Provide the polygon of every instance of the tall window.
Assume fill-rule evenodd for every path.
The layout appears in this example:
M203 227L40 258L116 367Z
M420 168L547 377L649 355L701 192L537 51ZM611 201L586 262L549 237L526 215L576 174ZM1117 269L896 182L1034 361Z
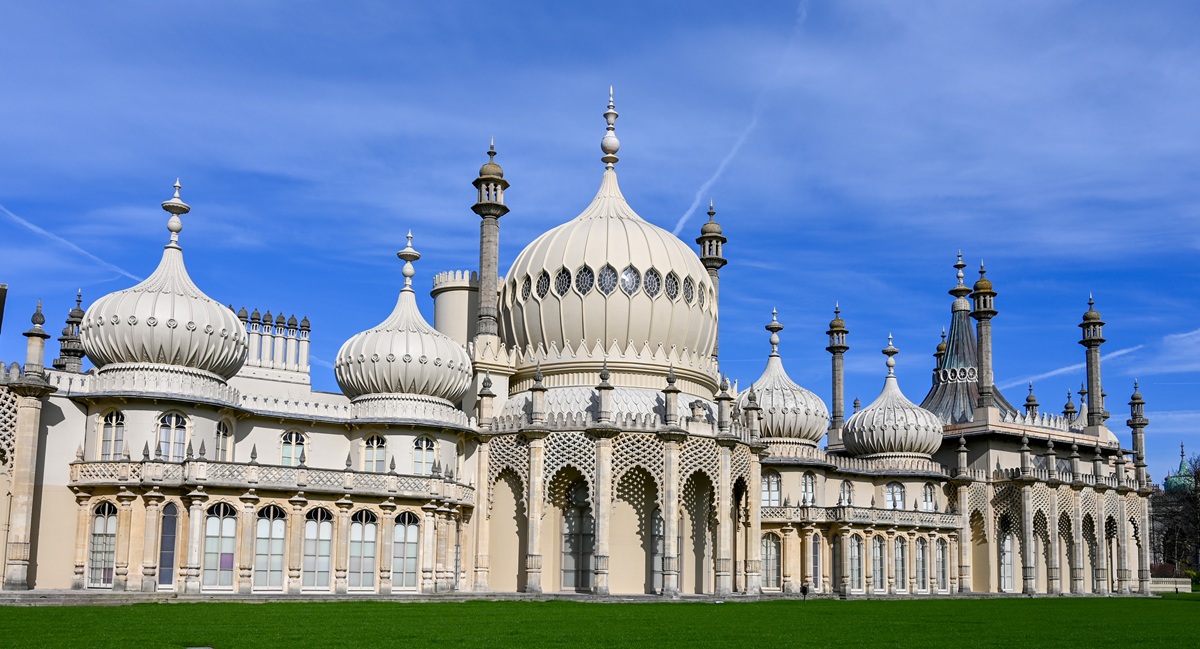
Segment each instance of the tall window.
M839 504L843 506L853 506L853 484L848 480L841 483L839 495Z
M160 535L158 575L158 585L168 587L172 585L174 580L178 525L178 510L175 504L167 503L163 508Z
M908 580L907 567L907 546L906 539L900 537L896 537L894 550L895 558L895 566L894 570L896 583L896 591L907 591Z
M393 546L393 588L411 590L417 588L418 566L419 518L411 512L403 512L396 518Z
M938 589L944 591L949 589L948 575L949 571L948 558L948 543L943 539L938 539L935 546L936 550L936 561L937 581Z
M206 588L232 588L234 575L234 555L236 539L236 508L226 503L216 503L208 509L205 524L205 543L204 547L203 584Z
M434 466L435 452L435 443L431 438L425 437L420 437L414 441L413 471L415 475L427 476L432 474Z
M372 512L365 510L360 510L353 515L350 531L349 556L348 588L358 590L369 590L374 588L374 578L376 567L376 558L377 518Z
M915 555L917 590L926 590L929 584L928 565L928 546L927 541L923 538L916 539L914 551Z
M815 476L811 473L805 473L802 478L802 505L808 506L815 504Z
M295 431L285 432L282 438L282 447L281 464L284 466L299 466L305 458L305 439L302 433Z
M885 487L885 508L891 510L900 509L904 509L905 495L905 490L903 485L897 482L890 482Z
M100 461L115 461L121 459L123 453L125 420L123 414L117 410L105 415L102 421L101 436L101 444Z
M934 484L925 484L923 488L922 510L929 512L936 511L936 494Z
M821 538L820 534L814 534L812 538L811 559L813 573L812 578L814 591L820 591L822 579L821 560Z
M386 472L386 443L383 437L374 434L365 441L363 467L364 471L381 473Z
M270 505L261 509L257 514L254 572L254 589L279 590L283 589L284 552L286 533L286 514L279 506Z
M219 421L216 426L215 436L216 446L216 460L220 462L229 462L233 461L233 436L230 425L225 421Z
M872 587L876 590L881 590L886 588L886 574L885 570L886 562L886 546L883 537L879 536L874 536L872 543Z
M164 460L174 462L183 461L185 456L186 436L186 421L183 416L176 413L168 413L161 416L159 420L159 450Z
M781 503L781 476L777 471L771 470L762 471L762 506L779 506Z
M776 534L767 533L762 536L761 545L762 567L762 584L763 588L776 589L781 588L781 544L780 539Z
M863 540L861 536L853 535L850 540L849 555L850 567L849 572L851 588L855 590L863 590L863 576L862 572L863 562Z
M111 502L102 502L94 509L94 513L90 543L88 583L90 587L112 588L113 583L115 556L115 541L117 529L117 509Z
M304 537L304 549L302 579L302 587L306 589L328 589L330 584L332 525L332 514L324 508L314 508L306 514Z
M572 487L568 496L568 505L563 513L562 536L562 589L567 590L586 590L591 588L591 556L594 543L594 525L587 499L587 486L581 482Z
M1000 590L1003 592L1012 592L1014 587L1013 534L1006 532L1002 536L999 547Z

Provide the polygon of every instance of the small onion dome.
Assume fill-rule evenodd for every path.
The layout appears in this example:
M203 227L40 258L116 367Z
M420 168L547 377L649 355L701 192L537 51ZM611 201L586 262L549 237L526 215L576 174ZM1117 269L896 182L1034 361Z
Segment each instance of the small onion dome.
M856 456L929 456L938 449L941 443L943 430L942 422L935 414L919 407L907 399L900 390L894 371L895 362L893 356L900 351L892 345L889 335L889 346L882 351L888 356L887 362L888 372L882 392L874 402L855 413L847 420L843 435L843 442L849 452Z
M393 312L378 326L355 335L343 344L336 357L335 366L336 379L343 392L351 398L381 394L415 394L456 402L467 392L472 376L471 363L464 348L451 338L431 327L420 314L412 287L413 263L421 255L411 247L412 236L409 232L407 246L397 254L405 263L403 272L405 283Z
M984 267L983 262L981 262L979 273L981 277L975 283L972 290L977 293L985 293L993 290L993 285L986 277L986 270Z
M710 198L710 204L708 212L709 220L702 225L701 231L702 235L719 235L723 234L723 229L715 220L715 214L716 214L713 202Z
M779 338L778 333L784 327L777 319L773 309L773 320L766 327L771 333L770 339L772 350L762 375L751 387L740 394L737 403L739 408L743 410L749 405L751 392L755 393L763 418L761 422L761 436L765 438L787 438L818 442L829 426L829 412L822 400L814 393L798 385L787 375L778 351Z
M1168 475L1164 481L1164 488L1169 493L1186 493L1190 494L1194 491L1195 481L1191 468L1187 462L1183 444L1181 444L1180 462L1174 475Z
M830 321L829 326L829 331L832 332L845 330L845 322L840 315L840 305L835 305L835 318Z
M944 356L947 351L948 347L946 340L946 332L943 327L941 335L941 340L936 347L935 356L939 357Z
M492 140L487 153L489 157L488 162L481 166L479 177L492 177L503 178L504 174L502 167L493 161L496 154L494 146L494 140Z
M179 197L180 184L176 181L174 197L163 203L163 209L172 214L168 226L171 236L158 267L147 279L133 287L104 296L91 305L84 315L80 330L81 341L88 357L102 371L105 366L124 363L153 363L180 366L205 371L227 379L235 375L246 361L248 345L246 329L232 310L207 296L197 288L187 273L178 239L182 226L179 216L191 210Z
M1101 319L1101 315L1094 307L1094 300L1090 295L1088 303L1089 309L1083 315L1083 322L1099 322Z

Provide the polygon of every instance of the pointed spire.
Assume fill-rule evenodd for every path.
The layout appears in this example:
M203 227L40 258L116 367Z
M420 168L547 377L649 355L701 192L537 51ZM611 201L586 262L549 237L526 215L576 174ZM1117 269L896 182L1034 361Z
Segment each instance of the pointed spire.
M613 89L610 85L610 94L607 109L603 115L607 123L606 132L601 143L601 149L604 154L601 159L605 164L606 169L612 170L619 159L616 155L621 144L615 134L615 122L618 116L613 99Z
M421 254L411 247L413 236L410 229L406 236L407 242L406 247L398 252L397 256L405 262L403 270L403 274L405 278L405 285L402 291L413 292L412 285L412 279L415 274L415 270L412 262L419 260L421 258Z

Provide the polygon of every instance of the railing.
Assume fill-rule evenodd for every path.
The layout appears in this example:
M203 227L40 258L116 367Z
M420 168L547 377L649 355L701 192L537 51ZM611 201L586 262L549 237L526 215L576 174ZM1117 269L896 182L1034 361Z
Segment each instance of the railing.
M889 472L922 472L950 476L950 471L946 467L930 459L915 457L893 457L859 458L830 454L812 444L791 440L768 438L763 440L767 444L770 458L782 460L786 463L789 459L811 460L815 462L829 465L840 471L871 474Z
M1138 488L1136 479L1127 477L1122 478L1117 471L1097 476L1090 467L1087 472L1076 474L1069 471L1055 473L1053 478L1065 482L1079 482L1091 486L1105 486L1113 488ZM991 478L997 480L1014 480L1023 477L1022 468L1008 468L1006 469L998 469L991 472ZM1051 480L1051 473L1046 469L1032 468L1029 473L1029 477L1042 482Z
M959 529L962 518L958 514L925 511L895 510L849 506L829 507L782 507L770 506L761 508L761 518L765 522L832 523L849 523L878 526L910 526L928 528Z
M102 486L181 487L193 488L203 486L283 491L298 491L352 494L379 497L402 497L443 500L463 504L472 504L474 500L474 487L436 476L421 476L312 468L196 460L174 463L147 460L143 461L78 461L71 463L70 487Z

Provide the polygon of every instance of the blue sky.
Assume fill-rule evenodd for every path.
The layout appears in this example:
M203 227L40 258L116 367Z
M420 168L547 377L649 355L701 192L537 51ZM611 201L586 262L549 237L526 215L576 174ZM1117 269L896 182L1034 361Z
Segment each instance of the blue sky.
M1114 428L1128 444L1127 401L1135 375L1148 402L1151 473L1158 480L1175 464L1180 440L1200 452L1200 303L1195 296L1200 268L1200 5L1187 2L877 2L644 3L213 2L3 3L0 42L0 282L10 283L0 359L20 360L32 303L40 296L56 333L78 287L88 303L153 271L167 237L161 203L178 175L192 209L181 236L190 273L204 292L228 304L309 316L313 323L314 385L336 391L330 362L343 340L385 318L403 281L395 255L409 227L422 254L417 282L427 287L433 272L476 266L478 226L471 184L493 135L511 187L502 228L501 270L539 233L578 214L599 186L602 118L608 85L616 86L622 191L641 216L692 240L704 215L692 206L712 196L729 240L722 280L722 365L744 384L757 377L765 361L771 307L781 312L784 361L793 379L829 399L825 327L838 300L851 333L846 393L870 402L881 388L886 334L895 333L901 386L914 402L924 396L939 332L948 322L956 250L975 267L984 258L997 291L996 377L1011 402L1022 404L1030 377L1044 408L1056 411L1084 378L1078 324L1091 291L1107 323L1104 376Z

